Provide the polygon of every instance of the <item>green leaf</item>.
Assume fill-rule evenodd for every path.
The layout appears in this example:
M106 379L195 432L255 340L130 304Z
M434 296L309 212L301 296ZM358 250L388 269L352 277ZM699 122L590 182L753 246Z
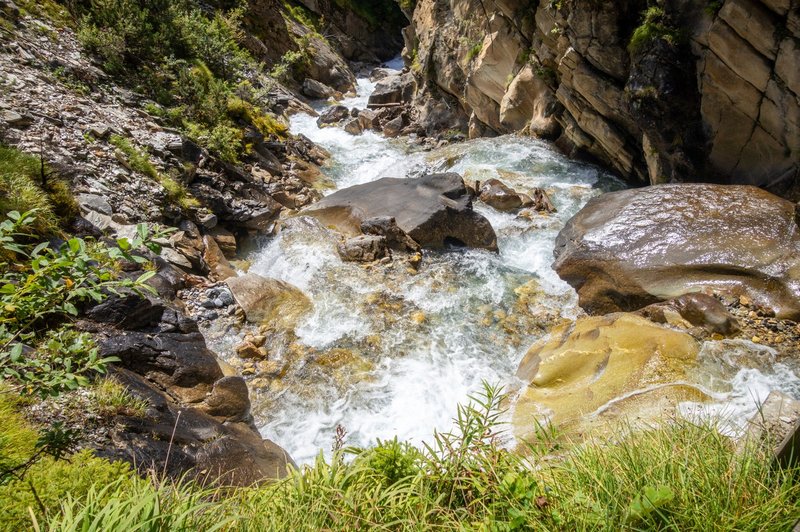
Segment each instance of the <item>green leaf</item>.
M131 243L129 242L127 238L120 238L116 240L118 247L123 251L127 251L131 249Z
M140 276L135 280L136 284L142 284L156 275L157 271L147 271Z
M631 522L638 521L648 516L657 510L669 504L675 497L673 490L669 486L660 485L658 486L645 486L642 491L642 494L636 496L629 506L627 521Z

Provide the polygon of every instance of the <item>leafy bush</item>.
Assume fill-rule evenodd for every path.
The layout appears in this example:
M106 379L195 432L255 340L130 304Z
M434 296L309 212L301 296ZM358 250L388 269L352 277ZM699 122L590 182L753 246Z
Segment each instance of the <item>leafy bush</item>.
M633 55L637 54L644 50L647 45L659 39L663 40L672 45L676 45L678 43L680 36L678 31L669 25L666 15L662 7L652 6L642 13L643 20L640 26L635 29L631 37L628 47L628 51Z
M47 242L31 242L26 229L36 222L32 213L21 214L15 211L8 214L9 218L0 224L0 248L12 255L14 263L0 262L0 374L4 380L14 382L19 392L44 396L57 394L87 384L87 374L103 371L110 359L101 359L89 336L59 326L67 316L78 316L80 306L90 301L101 302L111 294L123 289L141 292L154 290L144 283L156 273L150 270L135 280L116 278L116 263L121 260L143 264L148 260L132 252L145 245L157 250L144 225L139 226L137 236L131 241L121 237L115 247L74 237L58 247Z
M0 145L0 217L4 218L11 211L25 212L36 209L37 215L36 220L28 229L35 234L42 235L56 232L62 224L76 216L78 212L77 205L66 183L52 175L51 169L36 156L26 154L16 149Z

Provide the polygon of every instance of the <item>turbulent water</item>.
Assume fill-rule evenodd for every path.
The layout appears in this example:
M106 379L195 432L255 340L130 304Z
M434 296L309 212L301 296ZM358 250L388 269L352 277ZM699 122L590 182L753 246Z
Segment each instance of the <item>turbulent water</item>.
M370 131L355 137L336 127L318 129L315 117L296 115L290 124L293 133L302 133L331 152L331 165L325 170L339 188L387 177L413 177L429 171L456 171L468 181L498 178L521 192L540 187L546 189L558 210L557 214L524 216L501 213L477 202L475 208L490 220L498 235L499 253L467 249L424 253L422 265L416 274L400 257L389 265L365 266L341 261L335 249L337 237L309 218L293 218L252 257L251 272L287 281L302 289L313 302L315 308L290 331L269 340L270 359L282 366L281 375L251 379L254 413L264 436L283 446L298 463L308 463L320 450L329 451L338 425L346 429L348 445L365 445L394 436L417 442L430 438L435 429L449 429L457 406L486 381L513 388L515 369L528 347L557 320L573 318L579 313L576 294L550 267L554 240L564 223L593 196L622 185L598 168L565 159L547 144L533 139L512 136L476 140L428 152L416 150L405 140L389 140ZM719 357L707 355L698 376L724 407L744 415L772 388L782 387L797 395L797 379L787 367L771 365L759 359L745 369L718 361ZM363 109L374 84L361 79L357 96L341 103ZM230 337L216 349L228 352L236 338ZM697 406L686 404L686 412L697 412Z

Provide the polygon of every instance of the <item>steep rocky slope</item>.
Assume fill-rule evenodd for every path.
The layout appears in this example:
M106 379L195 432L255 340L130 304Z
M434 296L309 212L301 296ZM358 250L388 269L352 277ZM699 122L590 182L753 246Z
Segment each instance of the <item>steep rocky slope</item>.
M215 284L236 273L228 262L251 237L269 232L279 218L317 200L326 183L318 167L328 155L309 140L286 132L286 111L311 110L293 90L309 77L346 92L354 88L355 76L335 44L319 33L293 7L262 0L250 2L242 20L241 42L265 68L246 68L237 80L214 79L205 64L184 72L198 74L206 85L227 83L221 104L232 125L241 131L243 151L231 160L220 150L191 139L186 122L169 118L169 105L161 105L138 83L132 68L114 72L99 54L89 53L74 17L59 3L0 0L0 145L39 155L50 171L69 184L81 212L67 231L96 238L132 236L139 222L173 229L162 241L161 257L150 256L158 273L150 282L159 292L158 298L114 297L89 311L76 327L92 333L103 355L120 359L111 373L148 406L145 417L116 416L108 427L92 427L93 422L77 422L83 434L81 444L104 456L128 460L142 470L154 469L179 478L185 474L236 484L248 484L263 478L284 475L291 458L275 444L261 438L253 423L246 384L208 349L194 318L212 319L222 313L233 317L237 309L228 291ZM356 45L368 60L400 49L399 41ZM342 17L355 26L366 22L344 9ZM292 51L303 54L301 65L292 65L285 56ZM231 92L230 87L249 87L247 97ZM272 75L279 65L289 66L285 76ZM135 57L131 63L138 69L151 67ZM187 293L207 299L193 301ZM125 270L124 275L142 275Z
M556 140L561 148L572 155L589 155L632 181L642 183L700 180L759 185L797 197L800 153L800 44L800 11L796 0L745 0L664 2L654 6L635 0L621 2L570 0L545 2L510 0L419 0L414 11L412 24L405 30L405 54L417 79L418 123L429 131L468 127L471 136L518 131Z

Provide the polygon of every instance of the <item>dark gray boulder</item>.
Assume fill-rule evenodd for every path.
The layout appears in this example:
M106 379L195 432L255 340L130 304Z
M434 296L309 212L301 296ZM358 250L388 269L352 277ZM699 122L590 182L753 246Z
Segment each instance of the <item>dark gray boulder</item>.
M396 226L422 247L435 249L453 245L497 250L496 235L488 220L473 210L471 198L461 177L454 173L428 175L415 179L383 178L372 182L343 189L331 194L301 213L317 218L325 225L331 227L348 236L356 236L362 233L362 223L372 218L390 217L395 219Z

